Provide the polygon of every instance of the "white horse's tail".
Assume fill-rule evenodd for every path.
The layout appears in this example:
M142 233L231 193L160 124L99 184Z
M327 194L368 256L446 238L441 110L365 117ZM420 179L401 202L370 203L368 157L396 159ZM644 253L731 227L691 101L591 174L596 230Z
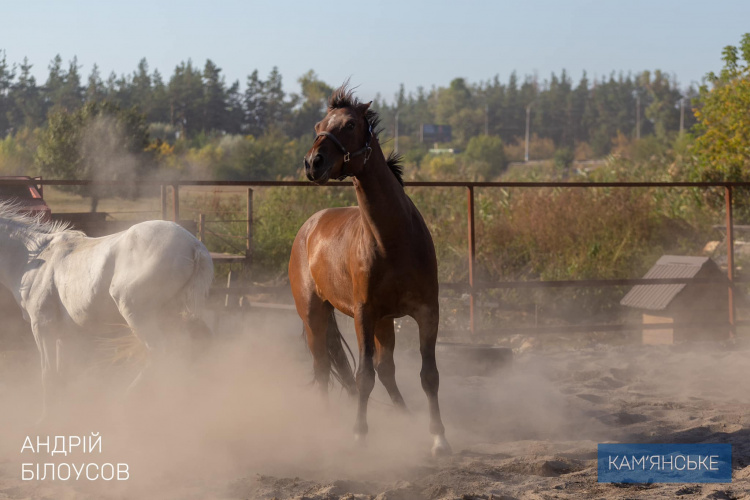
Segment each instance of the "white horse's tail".
M182 310L182 320L192 340L192 357L196 358L199 353L205 353L213 336L211 330L202 319L202 311L213 280L214 274L213 262L209 252L202 243L197 243L194 248L193 265L193 271L188 281L184 287Z
M189 317L200 315L214 277L214 271L213 262L209 252L202 243L195 245L193 260L193 271L188 281L183 288L183 294L182 313Z

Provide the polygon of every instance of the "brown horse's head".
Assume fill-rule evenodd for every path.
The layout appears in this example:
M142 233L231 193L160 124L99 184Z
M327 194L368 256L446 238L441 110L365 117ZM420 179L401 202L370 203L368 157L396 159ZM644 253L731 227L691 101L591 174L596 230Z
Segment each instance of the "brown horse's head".
M308 179L318 184L325 184L330 178L341 179L347 176L356 176L366 164L371 152L370 144L374 137L376 116L369 108L371 103L360 103L345 84L334 92L329 100L328 113L322 120L315 125L316 138L313 146L304 157L305 172Z

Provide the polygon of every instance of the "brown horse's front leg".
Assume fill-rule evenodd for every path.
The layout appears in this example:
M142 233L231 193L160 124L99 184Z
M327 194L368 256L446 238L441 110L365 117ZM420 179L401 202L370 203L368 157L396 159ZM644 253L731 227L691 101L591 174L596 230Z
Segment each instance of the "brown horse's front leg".
M418 322L420 342L420 351L422 359L421 380L422 387L428 398L430 417L430 432L433 436L434 442L431 452L433 456L451 454L451 448L444 436L445 430L441 418L438 400L439 374L436 363L435 348L437 338L439 318L439 311L437 307L431 308L425 308L413 318Z
M355 439L363 443L368 432L367 417L367 410L368 400L375 383L375 372L373 362L373 357L375 349L374 334L374 320L371 313L361 308L355 313L354 320L359 349L359 362L356 377L356 383L359 395L357 419L354 427Z

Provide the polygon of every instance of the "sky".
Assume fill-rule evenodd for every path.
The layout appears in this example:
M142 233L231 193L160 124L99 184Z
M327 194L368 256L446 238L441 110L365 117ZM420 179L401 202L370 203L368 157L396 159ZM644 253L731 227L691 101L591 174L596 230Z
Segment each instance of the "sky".
M19 63L27 56L39 83L46 81L48 62L58 53L66 63L76 55L84 78L96 62L104 78L111 72L132 73L143 57L167 79L178 63L190 59L201 68L209 57L222 69L228 83L239 79L243 87L247 76L256 68L263 78L277 65L283 77L285 90L298 93L298 78L312 68L324 82L336 87L349 77L363 98L374 98L378 93L390 102L402 83L409 92L419 87L445 86L457 76L476 83L498 77L505 82L514 69L519 75L537 75L540 82L565 69L576 83L585 70L590 78L607 76L611 73L659 69L676 77L683 88L721 67L721 48L738 44L743 33L750 32L750 0L681 1L671 0L520 0L508 1L438 0L302 1L278 0L146 1L68 0L64 1L0 0L0 50L5 50L8 61Z

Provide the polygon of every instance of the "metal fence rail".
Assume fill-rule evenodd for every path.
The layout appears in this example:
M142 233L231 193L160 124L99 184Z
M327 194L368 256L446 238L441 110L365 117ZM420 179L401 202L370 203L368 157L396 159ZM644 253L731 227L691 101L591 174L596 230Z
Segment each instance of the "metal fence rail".
M727 257L727 310L730 335L734 335L738 324L750 324L750 322L737 323L734 296L734 283L748 280L735 278L734 252L734 229L732 208L734 189L750 189L750 182L537 182L412 181L404 183L406 187L463 188L467 190L467 212L468 232L467 237L468 283L441 283L442 288L468 292L470 330L475 333L475 296L478 291L489 289L597 287L661 284L677 284L703 282L716 282L715 280L653 279L566 280L556 281L522 281L476 282L474 277L475 255L475 229L474 214L475 188L675 188L723 188L725 197ZM321 187L307 181L221 181L199 180L143 180L132 184L142 186L160 187L161 196L162 218L167 220L167 191L171 188L173 210L171 219L179 221L179 187L197 186L248 187L248 212L247 216L248 238L246 253L246 262L250 263L252 259L252 187ZM651 328L646 325L576 325L561 327L531 327L527 331L541 333L551 328L555 331L604 331L645 330ZM113 181L38 179L34 181L43 186L110 186L123 184ZM326 187L347 187L353 184L347 181L327 184ZM22 180L1 180L3 184L27 184ZM224 293L240 293L244 287L237 287L230 290L222 289Z

